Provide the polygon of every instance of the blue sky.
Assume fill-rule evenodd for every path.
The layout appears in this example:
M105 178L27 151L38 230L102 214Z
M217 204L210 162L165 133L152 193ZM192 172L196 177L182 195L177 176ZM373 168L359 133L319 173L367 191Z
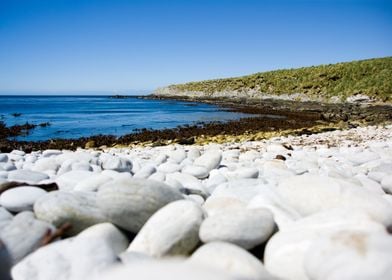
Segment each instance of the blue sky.
M245 0L139 0L90 0L0 0L0 92L6 93L19 92L40 92L125 91L141 89L151 89L173 83L242 75L268 70L331 63L392 55L392 1L370 0L267 1Z

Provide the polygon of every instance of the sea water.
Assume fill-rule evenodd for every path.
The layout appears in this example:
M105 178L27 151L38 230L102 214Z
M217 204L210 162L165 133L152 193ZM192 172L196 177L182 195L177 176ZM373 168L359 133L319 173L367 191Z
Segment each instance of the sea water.
M153 129L174 128L181 125L191 125L200 122L225 121L237 119L248 116L247 114L232 112L215 105L191 102L168 100L155 100L136 97L122 98L112 98L108 96L0 96L0 121L5 122L8 126L27 123L38 124L49 122L50 126L42 127L38 126L30 131L26 136L18 136L16 140L36 141L60 138L69 139L102 134L119 136L132 133L139 129Z

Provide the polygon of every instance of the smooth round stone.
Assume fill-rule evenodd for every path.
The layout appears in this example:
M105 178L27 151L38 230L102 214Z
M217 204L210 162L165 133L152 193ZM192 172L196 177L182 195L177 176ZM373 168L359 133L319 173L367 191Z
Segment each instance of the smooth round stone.
M336 208L331 210L323 211L296 221L287 226L276 233L270 238L266 245L264 253L264 263L267 270L273 274L283 279L309 279L306 274L304 267L304 258L312 243L321 236L332 232L352 230L357 230L371 232L385 232L385 226L371 220L367 214L353 210L349 208Z
M107 183L98 190L97 202L100 209L107 216L110 221L119 226L132 232L137 233L147 220L158 210L170 202L183 199L182 194L176 190L165 184L154 180L136 179L118 179Z
M157 257L181 255L187 255L196 247L199 241L199 229L204 217L204 214L200 206L193 202L188 200L180 200L168 204L154 213L141 229L130 245L127 251L133 251L147 254L153 257Z
M388 203L380 196L348 181L339 179L322 176L305 174L284 180L278 185L277 190L287 204L299 212L300 214L305 216L336 207L350 207L356 211L363 211L371 215L373 219L387 226L392 224L392 209Z
M55 182L56 182L60 190L65 191L72 191L78 183L82 182L88 178L92 178L95 174L95 173L89 171L77 170L73 170L63 174L56 178Z
M376 279L383 280L387 280L391 278L392 270L392 240L391 236L384 232L374 233L359 231L344 231L326 235L319 239L311 245L305 256L305 270L310 279L326 279L331 280L352 279L371 280Z
M120 172L131 172L132 168L132 162L128 159L123 158L114 156L110 156L112 157L105 158L105 159L102 164L102 168L106 170L114 170Z
M186 153L183 149L179 148L174 151L168 153L168 161L171 162L179 164L180 163L186 158Z
M100 277L95 280L126 280L130 279L130 275L132 276L132 280L151 280L155 279L164 280L228 280L241 280L237 278L234 278L226 272L215 268L187 262L177 259L172 260L148 261L143 261L116 267L116 268L107 271Z
M161 182L164 182L166 178L166 177L165 173L160 172L156 172L147 178L150 180L153 180Z
M202 246L195 251L190 258L190 262L202 264L213 268L220 269L229 273L234 277L241 279L258 280L263 279L274 279L265 269L262 263L254 256L242 248L232 244L223 242L212 242Z
M205 202L202 206L203 208L207 213L209 217L222 213L229 212L239 211L246 208L246 203L241 200L234 197L229 197L209 196Z
M72 164L71 167L72 170L85 171L93 171L93 170L90 164L86 162L76 162Z
M147 166L143 166L140 170L137 171L133 177L135 178L146 179L156 172L157 170L155 166L151 165L145 165Z
M263 243L271 236L275 229L275 225L272 214L269 210L258 208L260 209L243 209L236 211L227 211L206 218L201 225L199 235L201 240L205 243L219 241L228 242L239 246L245 249L251 249Z
M54 191L47 194L36 201L34 205L34 211L38 219L51 223L58 227L66 223L70 223L72 225L71 229L66 233L70 235L74 235L93 225L107 221L107 219L97 206L96 199L96 193L92 192L74 192Z
M205 167L209 171L218 167L219 166L222 159L222 152L219 150L207 150L209 151L205 151L204 154L194 160L194 165L201 166Z
M7 162L5 163L0 163L0 170L7 171L7 172L11 171L16 170L16 166L11 162Z
M281 229L292 222L301 218L301 215L294 209L287 204L280 196L277 192L275 186L268 185L264 185L255 196L251 199L247 205L247 208L252 209L256 209L261 208L270 210L273 214L274 220L277 225L279 229Z
M153 258L146 254L138 252L130 251L125 251L119 255L119 257L122 263L127 265L134 264L138 262L145 261L149 261L153 260Z
M366 189L377 194L381 195L385 194L384 190L382 188L381 184L373 180L368 178L366 175L362 174L359 174L354 177L354 178L359 181L360 184Z
M193 194L189 194L191 195L187 195L187 198L192 201L196 203L201 206L202 205L203 205L205 201L203 197L201 195Z
M8 173L8 178L9 180L25 182L33 183L37 183L41 181L49 178L49 176L43 173L29 170L13 170Z
M262 177L268 178L272 178L278 181L279 181L283 178L286 178L291 177L295 175L295 172L291 170L285 165L284 161L278 160L268 160L270 161L266 161L263 165L263 170Z
M239 179L256 178L259 176L259 170L255 168L251 168L241 167L232 172L228 173L228 177L229 176L233 178Z
M227 180L226 176L223 175L219 170L215 169L211 171L207 180L205 180L205 186L209 193L212 193L218 185L225 183Z
M13 215L9 212L3 207L0 206L0 234L4 227L10 223L13 218Z
M382 188L386 193L391 194L392 194L392 175L388 175L382 178L384 179L381 180L381 184Z
M7 280L11 280L10 272L12 265L12 261L7 248L5 246L0 239L0 279Z
M109 176L101 173L99 173L85 179L76 184L75 188L74 186L74 191L83 191L92 192L96 191L100 188L99 187L112 180L113 179Z
M7 154L0 154L0 162L7 162L8 161L8 157Z
M179 164L170 162L166 162L158 166L157 170L159 171L157 172L168 173L172 173L177 172L181 170L181 166Z
M57 171L60 167L60 166L54 158L39 158L34 164L32 168L33 172L34 171L44 172L50 170Z
M43 151L42 156L45 157L49 157L61 155L63 153L59 150L50 149Z
M124 234L112 224L105 223L93 226L82 232L76 237L58 241L42 247L26 257L23 260L13 267L11 272L14 280L47 280L60 279L64 280L83 279L95 279L108 269L118 263L118 255L125 250L128 245L128 240Z
M7 190L0 195L0 204L8 210L12 212L19 212L27 210L32 210L34 205L35 201L47 193L46 191L40 188L36 187L25 186L21 186Z
M376 153L368 151L362 151L364 152L354 153L349 153L344 156L355 165L359 165L378 159L380 156Z
M235 151L234 150L235 154L231 156L235 156L239 158L240 161L245 161L252 162L256 159L261 157L261 154L258 152L254 150L250 150L252 151L247 151L243 153L239 154L239 151Z
M168 174L166 176L166 180L170 179L175 181L178 182L180 187L183 188L200 191L205 194L207 192L202 184L198 179L191 175L177 172L174 173Z
M209 176L209 172L206 167L202 166L192 165L187 165L182 169L182 173L185 173L193 176L199 179L203 179Z
M50 232L54 231L54 228L51 224L35 219L34 213L28 211L20 213L13 218L11 222L1 229L0 238L8 248L11 257L14 264L16 263L42 245L42 241L45 236Z
M169 157L165 154L160 154L159 156L158 154L158 158L157 156L154 161L157 164L155 165L160 165L166 162L168 158Z
M194 160L200 156L200 150L198 148L194 147L190 147L187 153L187 157L193 161Z
M228 197L235 198L247 203L261 191L264 187L266 183L262 180L256 179L239 179L237 180L233 179L216 187L214 191L212 192L211 196L222 197Z

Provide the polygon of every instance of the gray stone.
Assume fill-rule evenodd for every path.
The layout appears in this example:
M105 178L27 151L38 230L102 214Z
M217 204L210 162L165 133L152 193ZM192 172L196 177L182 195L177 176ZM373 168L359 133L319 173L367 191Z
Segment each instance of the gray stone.
M125 250L128 245L128 240L121 231L111 224L106 223L93 226L80 233L78 236L55 242L39 249L25 258L11 269L12 276L14 280L48 280L59 279L64 280L87 279L95 279L105 271L118 263L118 254Z
M24 186L19 186L21 187L14 188L7 190L0 195L0 204L8 210L12 212L16 212L27 211L32 210L34 205L35 201L47 193L46 191L40 188L36 187Z
M56 226L60 226L66 223L70 223L72 225L71 229L66 233L70 235L74 235L93 225L107 221L107 219L97 206L96 201L96 193L90 192L75 192L53 191L38 199L34 205L34 211L38 219L54 224Z
M203 166L209 171L218 167L222 159L222 152L218 150L212 150L204 152L204 154L194 160L194 165Z
M263 243L271 236L275 229L275 225L272 214L269 210L259 208L257 209L241 209L234 211L228 211L216 214L205 219L201 226L199 235L201 240L205 243L216 241L222 241L232 243L246 249L251 249Z
M198 235L200 226L203 220L204 214L201 208L194 202L187 200L180 200L168 204L157 211L150 218L141 229L130 245L127 251L132 251L144 253L153 257L158 257L178 255L187 255L195 248L199 241Z
M24 182L33 183L38 183L41 181L50 178L46 174L39 172L28 170L14 170L9 172L8 177L9 180Z
M98 191L98 205L101 210L108 218L111 222L123 228L136 233L153 214L162 207L171 202L176 200L183 199L183 195L165 184L157 181L141 179L118 179L109 182L103 186Z
M22 212L15 216L13 220L1 230L0 235L0 239L4 242L8 249L14 264L17 263L24 257L42 245L42 241L49 231L49 233L55 229L51 224L35 219L34 214L31 212L25 211L27 212Z
M229 273L234 277L241 279L257 280L274 279L265 269L261 261L242 248L232 244L223 242L212 242L202 246L194 252L190 259L191 263L198 263L225 271Z

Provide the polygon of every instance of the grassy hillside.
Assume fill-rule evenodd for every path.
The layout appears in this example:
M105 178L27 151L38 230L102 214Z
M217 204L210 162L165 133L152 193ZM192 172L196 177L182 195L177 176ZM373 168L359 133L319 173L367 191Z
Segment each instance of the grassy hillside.
M276 95L302 93L310 97L328 99L334 96L339 97L342 101L349 96L360 94L367 95L380 101L392 101L392 57L381 58L318 66L307 67L295 69L281 70L258 73L251 75L233 78L220 79L186 83L186 84L171 85L167 89L174 92L198 92L209 93L229 91L241 93L249 90L266 94L272 94Z

